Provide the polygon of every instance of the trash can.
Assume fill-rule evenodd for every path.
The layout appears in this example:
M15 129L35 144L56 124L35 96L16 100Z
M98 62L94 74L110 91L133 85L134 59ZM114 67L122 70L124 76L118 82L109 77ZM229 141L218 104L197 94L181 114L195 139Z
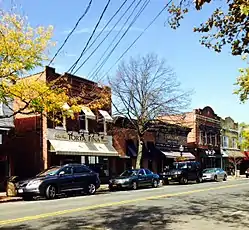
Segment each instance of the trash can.
M16 186L17 178L19 177L15 176L11 176L13 177L9 177L7 181L6 188L6 195L10 197L14 197L17 196L17 191Z

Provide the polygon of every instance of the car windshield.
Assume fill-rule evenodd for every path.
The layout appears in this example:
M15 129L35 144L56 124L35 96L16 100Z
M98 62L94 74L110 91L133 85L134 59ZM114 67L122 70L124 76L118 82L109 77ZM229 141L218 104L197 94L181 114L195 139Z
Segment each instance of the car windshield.
M179 163L174 163L173 168L174 169L183 169L187 168L187 163L183 162Z
M120 176L129 177L129 176L133 176L137 175L138 170L137 172L137 170L127 170L123 172Z
M203 173L213 173L218 169L205 169L204 168Z
M37 175L38 176L51 176L56 175L56 174L60 168L61 167L53 167L51 168L50 168L46 170L45 170Z

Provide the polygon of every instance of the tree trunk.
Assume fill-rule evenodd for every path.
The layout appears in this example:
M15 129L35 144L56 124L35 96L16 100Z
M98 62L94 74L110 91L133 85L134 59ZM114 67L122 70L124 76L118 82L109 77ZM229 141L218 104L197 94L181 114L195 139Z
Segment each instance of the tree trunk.
M137 154L136 165L136 169L142 168L141 167L141 163L143 148L143 141L142 143L141 138L138 134L138 149Z
M235 173L235 177L237 177L237 167L236 160L234 163ZM237 159L233 159L235 160Z

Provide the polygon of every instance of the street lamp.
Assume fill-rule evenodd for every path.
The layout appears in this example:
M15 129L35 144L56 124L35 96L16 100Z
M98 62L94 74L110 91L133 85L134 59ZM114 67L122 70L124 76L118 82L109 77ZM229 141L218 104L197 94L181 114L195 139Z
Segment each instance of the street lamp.
M184 148L181 144L179 148L179 149L181 157L182 157L182 154L184 150Z

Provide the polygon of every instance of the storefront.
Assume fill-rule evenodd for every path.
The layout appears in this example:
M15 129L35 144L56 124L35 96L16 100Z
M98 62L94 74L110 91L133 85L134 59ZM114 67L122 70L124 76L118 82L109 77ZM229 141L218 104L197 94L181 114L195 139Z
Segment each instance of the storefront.
M48 147L49 165L62 165L68 163L79 163L86 164L100 175L102 181L108 179L112 175L112 171L115 170L115 158L119 157L118 153L115 149L112 144L112 138L111 136L96 134L91 134L72 132L67 132L63 130L48 129Z

